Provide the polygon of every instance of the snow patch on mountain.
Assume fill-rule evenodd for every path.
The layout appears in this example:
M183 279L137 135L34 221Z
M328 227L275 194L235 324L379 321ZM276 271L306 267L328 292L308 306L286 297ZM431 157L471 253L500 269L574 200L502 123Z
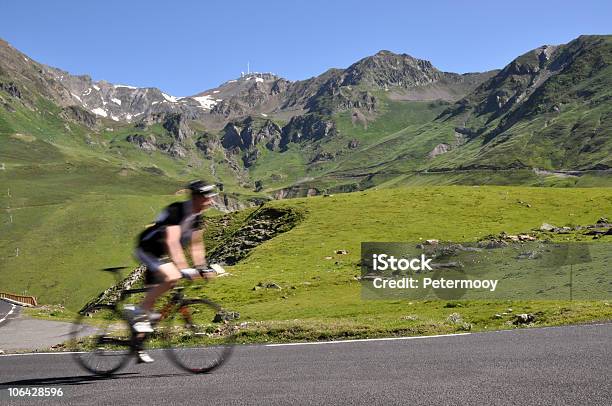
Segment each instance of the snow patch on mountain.
M103 109L99 107L94 109L90 111L95 114L103 117L107 117L108 116L107 112Z
M111 102L112 101L117 104L120 105L121 105L122 102L120 102L122 101L116 98L111 98Z
M162 96L169 102L174 103L178 102L181 98L178 98L174 96L168 95L162 92Z
M205 96L193 97L194 101L195 100L199 103L200 103L201 107L205 109L210 109L220 101L222 101L222 99L213 100L211 96L209 95L203 95Z

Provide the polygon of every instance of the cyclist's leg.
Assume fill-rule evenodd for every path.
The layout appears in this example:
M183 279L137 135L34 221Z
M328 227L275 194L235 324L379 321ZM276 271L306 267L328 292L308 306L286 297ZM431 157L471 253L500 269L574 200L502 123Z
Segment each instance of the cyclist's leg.
M159 274L160 283L149 290L141 305L142 309L151 312L157 298L176 285L177 281L181 278L181 274L177 267L171 262L159 265L157 271Z

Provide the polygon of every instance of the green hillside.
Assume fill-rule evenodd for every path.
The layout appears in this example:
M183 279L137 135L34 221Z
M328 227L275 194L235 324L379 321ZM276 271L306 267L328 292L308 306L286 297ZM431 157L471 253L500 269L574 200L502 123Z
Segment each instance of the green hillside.
M237 277L220 280L213 289L253 317L267 319L301 317L302 312L316 313L328 300L345 301L352 306L360 306L359 287L353 277L359 273L358 267L360 243L364 241L415 241L434 238L443 240L474 241L488 234L525 232L545 222L558 225L575 224L591 224L601 216L611 217L612 193L609 189L506 188L502 187L412 187L344 194L326 198L321 197L271 202L272 207L293 207L305 213L305 220L292 230L256 248L247 259L229 270ZM75 311L94 294L104 289L111 281L93 269L119 264L130 264L134 237L151 219L162 205L173 200L177 196L109 195L90 193L62 205L46 205L15 210L12 224L3 223L2 242L3 263L11 270L5 278L6 289L22 291L23 287L46 303L63 303ZM274 315L280 310L272 305L288 292L249 292L258 283L270 280L288 288L294 285L300 288L290 292L292 301L315 306L309 309L293 305L284 307L285 316ZM347 256L338 256L333 253L341 249L349 250ZM16 245L20 248L20 257L13 257ZM310 303L312 294L319 299Z

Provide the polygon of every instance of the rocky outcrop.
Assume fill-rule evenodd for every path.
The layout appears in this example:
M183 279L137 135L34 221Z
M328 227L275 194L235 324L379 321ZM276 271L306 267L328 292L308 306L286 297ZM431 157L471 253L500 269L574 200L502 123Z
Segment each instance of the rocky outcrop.
M156 138L152 135L144 135L137 134L133 135L126 136L126 140L131 143L136 145L139 148L145 151L155 151L157 148L156 142Z
M6 92L13 97L20 98L22 97L18 86L13 82L6 82L0 81L0 90Z
M361 84L379 88L400 87L409 87L431 83L439 80L444 77L444 73L438 70L428 61L414 58L406 54L396 54L389 51L383 50L372 56L367 57L359 61L347 68L342 81L343 86L357 85Z
M441 143L436 146L428 155L429 158L433 158L437 156L445 153L449 151L450 151L451 147L449 144Z
M108 305L114 305L120 298L122 291L132 288L134 285L143 280L144 275L146 271L146 266L140 266L132 271L127 277L117 284L112 286L101 293L89 302L79 310L79 314L89 314L94 313Z
M331 118L312 113L307 115L293 117L287 125L283 127L280 145L281 150L285 150L290 142L298 143L305 141L314 141L333 136L337 134L335 124Z
M259 144L264 144L270 150L277 150L280 143L281 137L281 129L277 124L270 120L255 119L250 116L243 120L228 123L223 130L223 135L221 141L222 146L227 149L238 149L242 151L246 151L251 150Z
M268 207L264 206L254 212L246 219L241 227L231 235L225 237L209 254L209 261L228 265L232 265L238 262L247 256L251 250L260 244L280 234L288 231L297 225L301 220L303 216L300 212L293 208L286 208Z
M270 151L278 150L281 139L281 129L277 124L270 120L255 119L250 116L243 120L231 122L227 124L223 130L223 135L221 139L221 145L232 154L237 155L241 155L245 167L251 167L260 155L259 145L262 145Z
M163 128L173 135L175 139L182 142L189 136L193 135L193 131L189 127L186 122L183 115L179 113L169 113L164 115L162 123Z
M89 128L94 128L97 123L97 119L96 115L86 110L79 106L69 106L62 109L62 116L69 120L75 121Z

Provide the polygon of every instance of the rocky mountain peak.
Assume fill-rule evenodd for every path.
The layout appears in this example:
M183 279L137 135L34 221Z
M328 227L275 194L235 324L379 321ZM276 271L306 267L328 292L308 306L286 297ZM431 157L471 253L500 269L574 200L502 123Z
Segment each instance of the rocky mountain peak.
M347 68L344 74L344 79L341 85L356 85L361 84L383 88L394 87L401 87L406 88L435 82L439 80L443 77L443 73L436 69L429 61L418 59L406 54L396 54L390 51L382 50L374 55L364 58Z

